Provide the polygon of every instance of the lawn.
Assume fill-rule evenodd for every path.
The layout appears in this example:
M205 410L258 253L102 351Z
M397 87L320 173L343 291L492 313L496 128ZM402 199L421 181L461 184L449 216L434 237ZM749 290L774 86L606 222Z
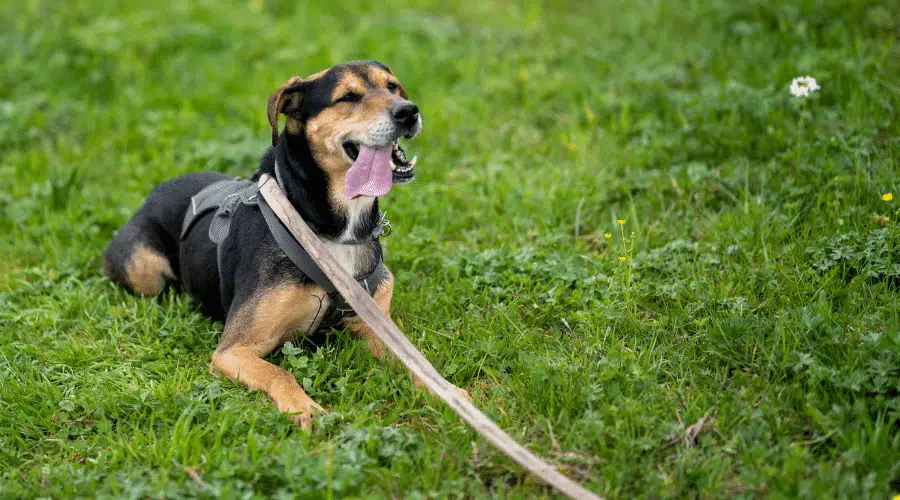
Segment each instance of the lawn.
M158 182L188 172L212 169L249 177L269 142L265 108L267 96L292 75L307 75L341 61L372 57L392 66L422 111L426 129L405 150L419 157L417 180L382 200L395 230L384 242L387 262L397 277L392 317L440 371L511 435L595 492L608 497L725 497L886 498L900 490L900 44L900 18L893 0L475 2L456 0L353 2L135 2L21 0L0 4L0 325L0 497L405 497L552 497L556 495L474 434L441 402L415 390L401 369L375 362L346 331L298 341L275 356L327 410L308 434L291 425L264 396L207 374L208 363L223 326L203 317L189 298L172 290L153 300L138 298L113 285L101 272L104 246ZM806 99L790 95L792 77L815 76L822 88Z

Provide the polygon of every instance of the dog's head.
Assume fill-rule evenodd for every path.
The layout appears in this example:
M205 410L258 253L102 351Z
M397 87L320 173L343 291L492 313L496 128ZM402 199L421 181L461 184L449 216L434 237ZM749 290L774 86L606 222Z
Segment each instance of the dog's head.
M417 106L409 100L406 91L389 67L374 61L356 61L335 66L306 78L293 77L273 94L268 100L268 119L272 129L273 146L278 142L278 115L283 114L287 116L286 133L305 137L315 162L332 179L333 188L344 188L351 197L356 195L381 196L385 186L388 191L392 183L407 183L414 177L414 162L407 160L399 142L400 138L412 138L422 130L422 123ZM365 185L356 194L354 184Z

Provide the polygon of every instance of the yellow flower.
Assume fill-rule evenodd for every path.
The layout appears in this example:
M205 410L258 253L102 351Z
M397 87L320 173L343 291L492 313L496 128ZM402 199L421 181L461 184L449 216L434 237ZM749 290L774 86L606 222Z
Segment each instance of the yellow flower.
M611 233L605 233L604 236L604 238L609 239L612 237Z
M618 259L619 261L624 262L626 259L626 257L624 256L619 256Z
M620 225L624 225L626 221L627 220L619 219L618 218L617 223Z
M900 500L900 494L899 494L892 496L892 500Z
M882 195L882 200L887 201L892 201L893 197L892 193L886 193Z

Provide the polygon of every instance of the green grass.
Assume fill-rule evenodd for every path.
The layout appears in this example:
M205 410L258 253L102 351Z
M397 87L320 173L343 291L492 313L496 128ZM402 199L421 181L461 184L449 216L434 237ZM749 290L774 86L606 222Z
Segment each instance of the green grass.
M881 201L887 191L900 196L900 21L894 1L666 1L539 2L385 1L344 4L257 0L241 2L49 2L26 0L0 5L0 235L0 497L504 497L554 496L470 431L441 403L414 390L402 370L376 363L345 331L302 343L275 356L328 411L309 434L292 427L263 396L219 380L206 372L222 326L203 317L187 297L170 292L155 300L139 299L112 285L100 272L104 246L157 182L188 172L212 169L249 176L269 141L264 109L267 96L292 75L307 75L340 61L374 57L392 66L424 113L425 132L406 149L420 158L416 183L393 191L384 202L395 231L386 241L386 261L397 277L393 317L436 367L512 435L596 492L611 497L796 497L885 498L900 489L900 199ZM823 89L804 102L789 95L793 76L816 76ZM694 443L680 437L711 408L710 417ZM621 239L634 233L626 261ZM873 215L890 217L885 229Z

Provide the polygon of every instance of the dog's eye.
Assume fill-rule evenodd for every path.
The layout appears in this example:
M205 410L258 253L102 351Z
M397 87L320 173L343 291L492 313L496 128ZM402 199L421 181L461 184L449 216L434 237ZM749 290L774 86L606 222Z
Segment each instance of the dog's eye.
M354 92L348 92L348 93L339 98L336 102L342 102L357 103L361 101L363 97L359 94Z
M387 83L387 87L385 88L391 92L393 92L397 90L399 86L398 85L397 83L391 81Z

